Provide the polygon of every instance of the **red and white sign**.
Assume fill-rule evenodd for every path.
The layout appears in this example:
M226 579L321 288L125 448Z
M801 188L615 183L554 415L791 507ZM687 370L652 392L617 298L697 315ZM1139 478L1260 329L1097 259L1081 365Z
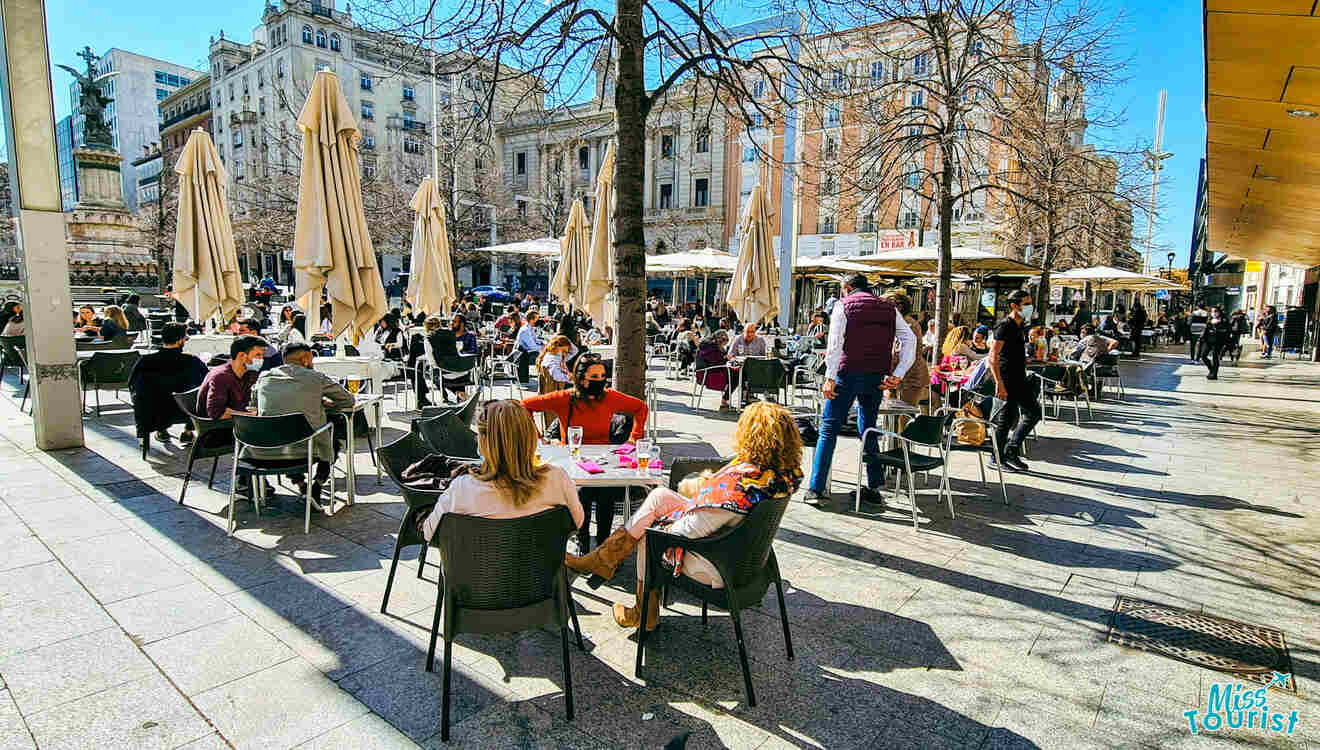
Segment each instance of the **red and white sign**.
M917 247L917 234L915 230L888 230L877 233L877 251L885 251Z

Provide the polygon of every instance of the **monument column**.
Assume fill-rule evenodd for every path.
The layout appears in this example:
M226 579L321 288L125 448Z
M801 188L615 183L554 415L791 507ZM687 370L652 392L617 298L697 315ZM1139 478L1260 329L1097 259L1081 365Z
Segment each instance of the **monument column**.
M54 113L44 0L0 0L0 73L6 80L0 91L10 164L10 181L17 224L17 244L24 259L23 274L27 357L32 387L36 446L44 451L83 446L82 416L75 350L70 326L72 306L68 262L57 161Z

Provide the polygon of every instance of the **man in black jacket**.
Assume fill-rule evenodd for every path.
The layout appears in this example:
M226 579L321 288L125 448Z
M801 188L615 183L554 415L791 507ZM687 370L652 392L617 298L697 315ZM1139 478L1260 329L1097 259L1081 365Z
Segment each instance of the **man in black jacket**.
M1201 360L1208 368L1207 380L1217 380L1221 357L1224 349L1228 342L1231 334L1231 322L1224 316L1220 307L1216 306L1212 310L1201 336L1200 347Z
M187 338L185 323L171 322L162 326L162 345L160 350L142 357L137 362L129 378L129 388L132 398L138 438L143 439L155 431L157 440L166 441L170 439L168 428L175 424L186 424L185 430L181 438L184 443L190 442L193 435L190 421L174 401L173 394L199 387L208 372L205 366L196 356L184 353L183 346Z

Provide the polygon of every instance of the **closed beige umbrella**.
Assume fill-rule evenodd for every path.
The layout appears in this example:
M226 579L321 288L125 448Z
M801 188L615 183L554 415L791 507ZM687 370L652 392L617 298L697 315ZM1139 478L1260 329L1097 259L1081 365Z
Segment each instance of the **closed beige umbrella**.
M410 205L416 214L413 230L409 282L406 293L417 310L430 314L447 312L457 300L448 240L444 205L431 177L426 177L414 196Z
M616 329L617 305L608 304L607 299L615 290L615 260L612 219L612 186L614 174L614 148L612 143L607 146L597 178L591 240L587 268L584 306L597 326Z
M571 308L585 308L586 276L588 265L588 250L589 238L586 230L585 211L580 199L575 199L572 205L563 236L560 240L561 253L560 264L551 283L550 292Z
M297 277L296 294L306 307L308 332L318 329L320 290L325 288L333 317L332 336L346 331L356 341L387 313L388 305L367 226L362 199L359 166L359 130L334 72L318 71L297 122L303 136L302 163L294 241L294 265Z
M218 311L226 320L238 310L244 299L227 202L227 174L211 139L203 130L197 129L192 132L174 169L179 176L179 196L172 282L175 294L188 310L191 319L202 322Z
M759 322L778 313L778 273L768 218L769 214L764 188L759 182L753 189L741 225L744 233L734 273L726 300L744 322Z

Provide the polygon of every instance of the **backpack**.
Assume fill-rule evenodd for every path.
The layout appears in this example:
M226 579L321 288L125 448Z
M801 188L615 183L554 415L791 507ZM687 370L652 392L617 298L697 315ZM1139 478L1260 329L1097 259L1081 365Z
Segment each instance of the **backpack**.
M975 422L959 422L955 431L955 438L960 445L979 446L983 444L987 437L987 433L985 425ZM973 402L969 401L956 412L957 418L967 418L984 419L982 412Z

